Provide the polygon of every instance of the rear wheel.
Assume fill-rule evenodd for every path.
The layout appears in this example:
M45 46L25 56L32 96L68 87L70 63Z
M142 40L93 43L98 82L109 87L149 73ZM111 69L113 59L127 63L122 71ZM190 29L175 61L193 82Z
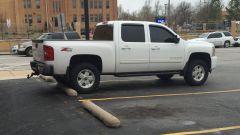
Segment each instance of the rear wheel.
M73 67L70 72L70 83L73 88L74 89L78 91L79 93L83 93L83 94L87 93L91 93L92 92L98 88L100 83L100 73L99 71L94 65L85 63L84 64L80 64Z
M32 52L32 48L27 48L26 52L26 56L31 57L33 56Z
M209 73L207 64L205 64L207 63L201 60L192 60L194 61L190 62L188 69L184 77L185 80L187 84L191 85L192 86L198 86L203 85L206 81L208 77Z
M224 48L229 48L230 46L230 42L229 41L225 41L224 46Z
M174 75L175 74L168 74L164 75L158 75L156 76L162 80L167 81L171 79Z

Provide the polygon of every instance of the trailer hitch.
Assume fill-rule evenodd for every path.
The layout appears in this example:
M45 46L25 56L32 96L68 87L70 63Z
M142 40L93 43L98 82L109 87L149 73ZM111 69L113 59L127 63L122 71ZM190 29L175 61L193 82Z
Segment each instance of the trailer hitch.
M29 79L33 77L34 76L40 75L37 73L33 72L33 74L32 72L30 76L28 73L27 78L28 79Z

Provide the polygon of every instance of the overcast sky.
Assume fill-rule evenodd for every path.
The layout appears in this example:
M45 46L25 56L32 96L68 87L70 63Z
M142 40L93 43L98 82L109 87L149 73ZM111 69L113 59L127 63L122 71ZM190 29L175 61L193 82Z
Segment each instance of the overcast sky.
M120 5L120 3L125 10L129 10L130 12L138 10L144 5L145 1L146 0L118 0L118 5ZM195 4L200 2L200 0L171 0L171 4L172 3L175 5L181 2L182 1L187 1L192 3L192 5L197 5ZM165 4L169 1L167 0L160 0L161 5L165 6L163 5ZM222 0L226 6L228 4L230 0ZM154 5L154 3L158 0L151 0L153 5ZM205 0L201 0L202 2Z

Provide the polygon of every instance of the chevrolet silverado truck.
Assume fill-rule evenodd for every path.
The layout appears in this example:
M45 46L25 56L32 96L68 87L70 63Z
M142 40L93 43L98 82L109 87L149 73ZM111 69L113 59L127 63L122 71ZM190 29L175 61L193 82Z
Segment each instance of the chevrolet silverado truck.
M180 38L176 33L166 26L151 22L129 21L110 21L97 24L93 39L93 41L61 40L50 40L46 39L38 40L33 40L33 60L30 64L33 71L33 75L37 75L41 74L47 76L53 76L58 82L67 84L80 93L88 93L92 92L99 87L101 75L113 75L117 77L140 76L156 76L163 80L170 80L174 75L178 74L184 77L186 83L192 86L196 86L203 85L207 79L210 72L216 67L217 59L215 55L215 48L213 44L201 41L186 41Z

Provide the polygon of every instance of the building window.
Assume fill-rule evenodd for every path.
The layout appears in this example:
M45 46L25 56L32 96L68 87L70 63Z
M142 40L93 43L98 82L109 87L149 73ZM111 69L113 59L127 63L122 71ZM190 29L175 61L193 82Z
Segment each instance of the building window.
M101 14L100 13L98 19L99 17L99 22L102 22L103 20L103 15Z
M72 8L76 8L76 4L77 4L76 0L72 0Z
M94 15L94 20L95 22L99 22L99 18L97 14Z
M56 12L60 12L60 1L53 1L53 11Z
M110 21L110 14L107 14L106 19L108 21Z
M90 16L90 22L94 22L94 17L92 13Z
M58 27L58 18L56 17L54 17L54 21L55 27Z
M103 2L104 1L100 0L98 2L98 6L101 10L103 3Z
M37 23L41 23L42 21L41 20L41 16L39 15L37 15Z
M91 10L94 6L93 0L90 0L90 6L89 4L90 8Z
M26 13L25 18L25 23L26 23L30 26L32 26L33 21L32 16L33 15L27 15Z
M85 22L85 16L83 15L81 15L81 22Z
M98 8L98 4L97 0L94 0L94 8L97 9Z
M84 0L79 1L81 2L81 8L84 9Z
M107 0L106 3L106 8L109 9L110 7L110 0Z
M37 10L38 9L40 9L40 0L36 0L35 2Z
M31 0L24 0L24 8L26 9L27 8L31 8Z
M77 15L75 13L73 16L73 22L77 22Z

